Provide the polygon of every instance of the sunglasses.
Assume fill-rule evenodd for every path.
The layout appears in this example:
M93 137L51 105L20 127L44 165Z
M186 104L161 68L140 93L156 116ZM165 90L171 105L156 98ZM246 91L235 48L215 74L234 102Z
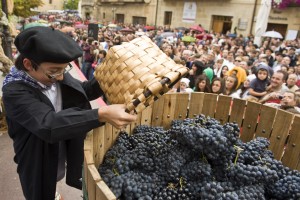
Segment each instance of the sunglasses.
M240 60L234 60L237 62L243 62Z

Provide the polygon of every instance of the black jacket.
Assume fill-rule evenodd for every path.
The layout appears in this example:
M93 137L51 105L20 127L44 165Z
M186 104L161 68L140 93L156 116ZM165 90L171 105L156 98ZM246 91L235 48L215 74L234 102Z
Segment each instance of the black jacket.
M3 99L8 125L8 132L14 143L15 156L14 159L17 164L17 169L25 198L31 200L53 200L55 195L59 147L59 141L65 140L66 146L67 168L66 183L79 189L81 186L78 182L82 172L83 156L83 142L87 132L101 125L98 119L98 112L96 108L92 110L89 101L97 98L103 94L96 79L82 83L67 73L64 76L64 80L60 82L62 94L62 101L63 107L61 111L56 113L53 106L48 98L40 90L29 85L22 81L14 81L7 84L2 88L3 92Z

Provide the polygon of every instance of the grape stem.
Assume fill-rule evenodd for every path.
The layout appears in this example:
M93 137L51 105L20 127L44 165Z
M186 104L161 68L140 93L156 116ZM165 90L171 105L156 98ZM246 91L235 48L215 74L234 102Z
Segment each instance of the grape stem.
M244 149L243 149L238 146L234 145L234 148L237 152L234 163L235 166L237 163L238 158L240 154Z

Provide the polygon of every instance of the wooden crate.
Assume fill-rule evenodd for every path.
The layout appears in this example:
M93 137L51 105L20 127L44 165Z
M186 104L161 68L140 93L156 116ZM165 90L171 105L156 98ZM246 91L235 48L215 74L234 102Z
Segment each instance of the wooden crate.
M136 125L145 124L155 126L170 127L170 122L174 119L182 119L188 117L192 118L200 114L216 118L223 124L227 122L236 122L240 127L240 137L245 143L256 137L262 137L269 138L270 142L270 149L274 154L276 159L281 160L285 166L295 169L300 170L300 117L290 113L256 103L237 99L232 100L231 97L206 93L192 93L190 97L186 94L177 93L175 94L166 94L152 105L139 114L137 121L126 128L129 133ZM103 161L104 156L107 151L114 143L118 135L119 131L108 124L93 130L93 133L88 135L85 141L84 156L84 180L86 184L86 191L88 192L89 200L116 200L115 196L110 190L102 179L97 170L99 166Z

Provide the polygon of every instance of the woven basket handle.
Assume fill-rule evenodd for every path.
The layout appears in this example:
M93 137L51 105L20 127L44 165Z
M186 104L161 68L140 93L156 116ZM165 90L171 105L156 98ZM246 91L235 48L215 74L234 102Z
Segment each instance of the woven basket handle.
M128 104L126 109L124 110L128 113L129 113L134 110L135 114L136 113L138 112L134 109L141 103L144 103L142 102L141 102L139 98L136 98L134 101ZM150 90L148 88L142 95L145 97L142 99L147 99L154 93ZM164 78L160 81L161 86L168 84L170 81L170 79L166 77Z

